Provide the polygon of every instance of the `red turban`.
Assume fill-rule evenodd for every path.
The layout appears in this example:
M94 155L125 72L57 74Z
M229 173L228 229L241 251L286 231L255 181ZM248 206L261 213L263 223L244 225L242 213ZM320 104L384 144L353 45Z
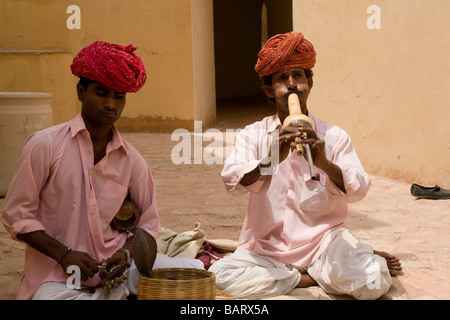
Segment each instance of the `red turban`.
M260 78L277 72L300 68L301 69L313 69L316 59L316 53L313 46L309 41L305 39L302 33L289 32L289 33L275 35L267 41L261 50L258 55L258 60L254 70L259 74Z
M93 81L99 82L109 88L119 92L137 92L144 84L146 80L146 71L142 61L134 52L137 48L132 46L131 44L126 47L117 44L113 44L97 41L81 50L74 59L71 68L73 74L79 77L87 78Z

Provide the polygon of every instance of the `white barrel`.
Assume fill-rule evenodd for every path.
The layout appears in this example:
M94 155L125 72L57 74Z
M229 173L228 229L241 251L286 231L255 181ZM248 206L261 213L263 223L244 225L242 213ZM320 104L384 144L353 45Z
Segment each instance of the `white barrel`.
M53 116L50 102L52 95L48 93L20 92L0 92L0 196L5 196L14 173L24 142L29 135L34 132L48 127L53 124Z

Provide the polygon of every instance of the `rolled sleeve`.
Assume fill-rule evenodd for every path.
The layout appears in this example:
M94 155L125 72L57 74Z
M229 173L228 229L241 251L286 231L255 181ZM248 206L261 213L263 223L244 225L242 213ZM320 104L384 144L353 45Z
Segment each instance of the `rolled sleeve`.
M249 192L256 193L260 193L267 190L271 180L271 175L261 175L255 182L248 186L245 186L239 183L246 174L256 169L259 165L260 161L268 155L269 150L271 143L271 139L267 133L267 129L259 127L257 126L248 126L240 132L236 139L235 147L226 160L221 175L226 189L229 193L237 195Z
M246 174L254 170L259 164L259 160L254 160L242 165L232 164L225 165L221 175L225 186L226 190L232 194L243 194L249 192L255 193L259 193L263 192L267 189L271 179L271 175L261 175L253 184L246 186L239 183Z
M341 169L343 177L346 190L347 200L349 202L355 202L363 199L366 195L371 185L370 177L368 175L365 171L361 171L357 169L344 166L342 166Z
M347 202L355 202L364 198L370 188L371 184L369 175L366 173L352 144L350 137L343 131L338 137L334 137L335 142L332 144L333 148L331 151L332 156L331 161L338 165L341 170L346 192L344 193L327 177L327 181L326 183L327 189L332 195L345 197Z
M39 204L39 197L40 191L48 178L51 146L48 142L48 138L45 133L39 132L32 135L26 140L14 175L9 187L2 210L2 221L7 231L11 234L11 238L17 240L17 234L26 233L45 229L42 223L38 221L37 215ZM43 141L47 143L40 143Z
M25 219L14 222L10 229L11 238L15 240L19 240L17 237L18 234L24 234L37 231L45 231L45 229L43 225L39 221L32 219Z

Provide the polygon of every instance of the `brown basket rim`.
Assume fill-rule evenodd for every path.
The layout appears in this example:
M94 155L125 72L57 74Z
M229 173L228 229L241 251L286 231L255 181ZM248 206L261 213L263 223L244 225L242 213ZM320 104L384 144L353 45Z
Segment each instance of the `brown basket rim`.
M210 271L204 269L186 268L161 268L152 270L151 276L155 276L158 272L161 276L175 277L183 273L187 273L184 275L201 276L197 278L187 279L165 279L156 277L146 277L139 274L138 285L138 300L145 300L149 299L154 300L192 300L214 300L216 296L215 274ZM170 290L185 288L183 291L172 291Z
M146 277L139 274L139 277L143 278L150 281L154 280L155 281L168 281L175 282L173 281L185 282L190 281L195 282L197 281L215 279L215 274L210 271L202 269L190 268L158 268L151 271L150 277ZM186 279L167 279L159 278L157 274L161 274L165 276L172 274L175 276L181 272L186 272L186 274L193 274L200 275L204 276L200 278Z

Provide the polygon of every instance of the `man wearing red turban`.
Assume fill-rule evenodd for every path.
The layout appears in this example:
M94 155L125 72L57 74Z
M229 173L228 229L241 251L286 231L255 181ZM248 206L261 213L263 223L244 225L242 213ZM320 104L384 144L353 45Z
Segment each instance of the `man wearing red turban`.
M146 70L139 56L134 53L137 48L132 46L131 44L125 47L117 44L113 44L97 41L81 50L74 59L71 68L73 74L81 78L85 78L99 82L109 88L122 93L131 92L137 92L145 84L146 78Z
M312 44L300 33L288 32L290 33L276 35L268 40L258 55L258 59L255 68L256 71L261 78L278 72L293 69L311 69L314 67L316 60L316 53Z
M145 84L146 74L142 60L134 53L136 48L130 45L126 47L97 41L83 49L75 58L71 67L73 74L81 78L76 88L81 104L81 111L73 120L33 133L25 142L15 175L9 187L2 212L3 223L13 239L24 241L27 245L24 273L17 299L122 299L127 292L125 286L136 295L137 273L133 263L129 271L129 279L117 288L109 290L101 286L100 272L112 270L113 266L126 266L127 262L132 264L132 234L118 229L112 222L125 200L130 199L138 208L140 215L137 225L155 238L160 228L154 180L146 161L134 147L122 138L114 125L125 107L126 93L138 91ZM202 262L193 259L185 264L171 264L176 267L203 267Z
M316 61L316 53L312 44L300 33L289 32L275 36L268 40L260 52L255 69L263 81L263 87L266 94L276 107L277 113L246 127L237 137L234 149L225 162L222 177L228 191L233 194L243 194L250 193L248 209L235 253L214 263L209 270L215 273L218 288L231 294L237 298L249 298L288 293L297 287L305 287L318 284L329 294L347 294L359 299L376 299L388 291L392 283L391 275L395 275L401 268L399 260L390 254L373 250L371 246L359 242L344 226L348 203L364 199L371 183L352 145L350 138L345 131L310 114L307 107L307 99L312 88L312 70ZM312 127L302 124L296 128L283 122L289 116L288 97L292 94L296 95L300 103L301 112L311 120ZM300 156L295 152L297 143L310 147L315 176L311 175L310 164L304 156Z

